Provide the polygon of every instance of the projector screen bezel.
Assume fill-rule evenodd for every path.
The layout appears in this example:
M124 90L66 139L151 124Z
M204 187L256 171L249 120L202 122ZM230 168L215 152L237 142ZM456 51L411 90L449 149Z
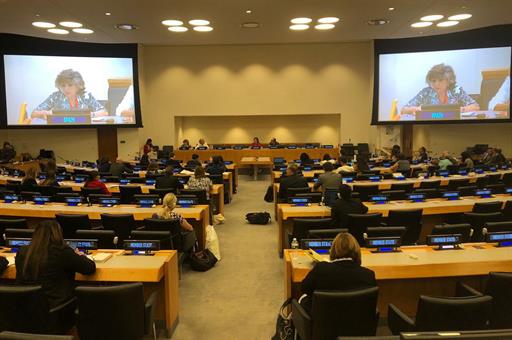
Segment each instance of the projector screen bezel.
M422 37L395 39L386 39L374 40L374 76L373 93L372 116L371 125L405 125L426 124L430 125L435 124L483 124L506 123L512 122L512 112L509 108L509 118L503 119L490 119L452 120L434 121L430 120L420 121L379 121L379 55L386 54L423 52L453 50L462 50L482 48L505 47L512 47L512 25L498 25L483 28L441 35L437 35ZM511 69L512 67L512 56L511 58Z
M76 129L109 127L122 128L143 128L140 102L138 68L138 48L137 44L115 44L89 43L70 41L65 41L33 37L11 34L0 33L0 129ZM94 57L117 58L132 58L133 71L134 105L135 111L135 123L125 124L87 124L65 125L8 125L7 118L7 103L5 82L4 55L58 56L75 57Z

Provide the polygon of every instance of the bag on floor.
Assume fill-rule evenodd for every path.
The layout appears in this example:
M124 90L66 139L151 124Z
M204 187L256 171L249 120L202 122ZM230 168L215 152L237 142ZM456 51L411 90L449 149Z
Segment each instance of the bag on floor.
M205 248L206 248L211 251L211 252L216 258L219 262L221 259L219 241L217 234L214 227L212 225L208 225L206 228L206 235Z
M266 193L264 197L264 200L269 203L274 201L274 197L273 186L268 186Z
M268 212L256 212L254 213L250 213L246 214L246 220L251 224L255 224L264 225L270 222L271 216Z
M223 224L225 221L225 217L221 214L220 213L213 216L213 221L215 225L219 224Z
M273 336L271 340L293 340L294 338L295 329L292 323L291 308L291 303L292 299L290 298L285 301L281 307L277 318L276 327L276 332L274 336Z
M206 249L198 252L193 252L190 256L190 263L193 270L198 271L204 272L209 270L209 269L213 268L217 261L217 258L212 254L210 250Z

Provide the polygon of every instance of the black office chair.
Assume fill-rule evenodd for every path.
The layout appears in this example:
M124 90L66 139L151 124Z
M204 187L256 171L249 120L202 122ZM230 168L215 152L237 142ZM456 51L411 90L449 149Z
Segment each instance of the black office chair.
M458 165L452 164L453 165L448 165L446 169L447 170L448 170L451 175L453 175L457 174L459 169L461 169L462 168Z
M486 187L486 189L490 189L493 194L501 194L505 193L505 185L500 183L496 183L498 184L488 184Z
M160 249L164 250L168 250L172 249L171 232L167 231L159 231L137 230L132 230L130 238L134 240L144 240L159 241Z
M357 176L357 172L340 172L342 178L356 178Z
M359 193L359 197L361 201L369 201L369 197L373 195L377 195L379 192L379 186L377 185L359 185L355 184L353 187L353 191Z
M5 185L6 190L11 191L12 191L17 194L19 194L21 190L21 183L22 182L18 181L14 183L9 183L8 181Z
M87 229L91 229L89 217L87 214L55 214L56 220L60 225L62 230L63 236L66 239L74 238L77 230L82 229L82 230Z
M75 306L75 299L72 299L60 305L50 309L46 296L41 287L42 286L24 286L0 286L0 331L8 331L34 333L59 334L63 334L69 330L73 324L73 313Z
M40 185L37 187L37 191L43 196L47 196L52 197L55 195L56 191L56 187L44 185Z
M504 205L502 210L503 220L508 221L512 221L512 200L509 200L505 202L505 205Z
M461 234L461 243L467 243L471 241L471 237L473 233L473 229L472 229L470 224L466 223L461 224L449 224L435 225L432 230L431 234L434 235Z
M316 239L333 239L340 233L348 233L349 231L348 229L344 228L332 228L327 229L318 229L308 230L307 234L307 238Z
M213 184L222 184L224 183L223 174L218 174L214 175L208 175L208 176L211 180Z
M414 188L414 183L392 183L390 190L402 190L408 193L412 192Z
M10 238L27 238L31 239L33 235L34 231L34 229L19 229L13 228L15 229L10 228L6 228L4 231L4 235L5 239Z
M54 197L54 201L57 202L63 203L66 202L66 198L69 197L80 197L80 194L78 193L56 193Z
M387 196L390 201L405 200L406 198L406 191L404 190L383 190L385 191L381 191L380 194Z
M382 217L382 213L371 213L369 214L348 214L347 225L350 234L354 236L358 242L360 246L364 246L365 244L363 235L368 227L379 227L381 223Z
M154 321L153 320L157 298L157 293L156 291L151 294L145 303L142 283L132 283L114 286L102 287L89 287L83 286L77 287L75 291L78 303L77 322L78 333L81 340L111 339L138 340L151 333L156 340Z
M447 189L451 191L452 190L458 190L459 187L462 187L469 186L469 179L465 178L463 179L450 179L448 183Z
M388 308L388 324L392 334L396 335L402 332L423 331L450 331L477 330L486 329L490 316L492 300L492 296L451 297L438 297L420 296L415 320L411 319L391 303Z
M87 198L90 204L99 204L100 199L105 198L110 198L114 197L112 195L102 194L89 194Z
M13 219L2 219L4 218L0 219L0 246L1 246L5 245L3 236L6 229L26 229L27 227L27 220L23 218Z
M152 231L163 231L171 233L171 249L178 250L176 251L185 253L189 251L194 244L190 242L186 232L182 232L181 226L179 221L173 220L169 220L153 218L146 218L143 222L144 226L143 230Z
M485 289L484 294L464 284L458 283L456 290L460 296L480 296L484 295L492 296L493 300L492 301L490 321L489 327L492 329L512 329L512 273L508 272L490 272Z
M7 331L3 332L0 332L0 340L74 340L76 337L69 335L56 335L34 334L26 333L12 332Z
M33 201L33 197L36 196L41 196L41 193L37 191L22 191L21 190L20 195L23 201Z
M150 188L149 190L149 194L154 195L158 195L162 200L167 193L172 193L176 194L177 193L177 189L169 188L160 189L156 189Z
M467 186L461 186L457 189L462 197L469 196L474 196L477 189L477 186L475 185L469 185Z
M307 197L311 198L311 203L320 203L322 200L322 193L318 192L311 192L309 193L299 193L295 194L295 197Z
M439 180L422 180L420 183L420 189L439 189L440 187L441 181Z
M503 202L499 201L494 201L496 202L476 202L473 207L472 212L475 213L500 213L503 205Z
M134 199L134 195L138 195L142 194L142 190L140 186L122 185L119 186L120 198L120 203L123 204L129 204L136 203Z
M421 233L422 224L421 223L423 209L408 209L406 210L390 210L387 217L386 226L405 226L407 230L402 240L402 245L409 245L417 243Z
M491 222L498 222L502 220L502 216L501 213L464 213L464 217L465 221L471 225L473 230L472 241L475 242L479 242L483 241L483 229L486 223Z
M505 186L512 186L512 173L505 173L504 175L503 173L502 182L503 182Z
M371 227L366 229L366 231L363 235L364 239L380 237L399 237L402 239L406 232L406 227Z
M72 238L83 239L94 239L98 240L98 249L116 249L118 246L118 239L115 234L114 230L92 229L94 230L88 229L82 230L76 230L75 237ZM119 246L121 249L123 246L121 243Z
M500 184L501 182L501 174L497 173L498 174L488 174L487 176L488 180L488 184L490 185L495 184Z
M353 336L355 337L349 336L350 337L341 336L339 337L337 337L336 340L400 340L400 336L377 336L369 338L365 336L360 337L358 336Z
M502 222L491 222L485 223L483 231L482 231L484 238L487 233L494 232L512 232L512 221L506 221Z
M115 176L104 176L106 177L102 177L105 181L107 183L119 183L119 177Z
M101 194L103 193L102 188L96 187L81 187L81 196L85 198L88 198L90 195L95 194Z
M133 214L104 214L106 213L100 215L103 228L107 230L113 230L119 239L119 244L122 244L124 240L128 240L131 230L135 229L135 222Z
M292 238L297 238L298 242L300 243L302 239L307 238L308 230L321 229L326 229L330 228L331 224L331 218L293 218L293 233Z
M306 194L311 193L311 188L307 187L302 187L304 188L288 188L287 191L287 198L291 197L295 197L297 194L301 194L306 193Z
M180 189L179 192L180 195L193 195L197 198L198 204L209 204L209 202L207 198L206 190L183 189Z
M301 340L334 339L338 336L374 336L376 332L379 316L377 309L378 287L374 287L365 289L348 291L314 291L312 298L312 308L310 314L295 300L292 301L292 318L297 334Z
M439 189L433 188L427 188L421 189L421 188L413 191L413 193L423 193L427 199L435 198L439 198L441 195L441 193Z
M485 188L488 184L488 180L487 176L480 176L482 177L477 177L475 184L477 187L477 188L481 189Z

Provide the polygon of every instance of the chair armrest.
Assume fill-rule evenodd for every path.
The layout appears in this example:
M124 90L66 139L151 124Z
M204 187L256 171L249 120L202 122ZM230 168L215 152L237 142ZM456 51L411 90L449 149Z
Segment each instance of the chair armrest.
M74 296L73 298L67 301L62 304L51 309L49 311L50 314L55 313L57 313L65 309L69 308L73 308L74 311L74 307L76 304L77 299Z
M312 323L311 318L308 313L299 303L296 299L292 299L292 321L297 333L301 340L307 340L311 338L312 332Z
M415 327L414 321L402 312L395 306L392 304L388 304L388 325L393 335L398 335L402 332L413 331Z
M138 226L140 227L136 227L135 230L145 230L145 226Z
M94 226L96 227L91 227L92 230L102 230L105 228L102 226Z
M455 296L458 297L477 296L483 296L483 294L477 290L463 283L459 282L456 283L456 287Z
M144 331L146 335L150 334L154 320L155 309L156 305L156 301L158 296L158 292L154 291L149 297L145 304L144 330Z

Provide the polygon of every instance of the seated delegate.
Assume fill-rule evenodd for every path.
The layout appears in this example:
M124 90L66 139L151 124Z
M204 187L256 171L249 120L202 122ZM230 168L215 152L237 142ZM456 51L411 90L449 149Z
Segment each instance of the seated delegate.
M227 169L225 165L221 156L213 156L211 161L206 167L206 172L211 175L222 175L225 171L226 173Z
M254 137L253 140L253 141L250 145L251 148L261 148L262 146L262 144L260 142L258 137Z
M200 139L199 140L197 145L196 143L195 149L209 149L209 145L207 144L203 138L202 138Z
M202 164L200 160L199 159L199 155L197 154L193 154L192 157L193 158L186 163L186 167L193 170L194 169L197 167L202 167Z
M279 191L278 196L281 201L285 201L288 197L288 189L293 188L304 188L308 187L308 183L304 177L298 174L299 168L294 162L288 165L286 171L286 175L283 177L281 177Z
M327 188L338 188L341 182L341 174L333 172L334 166L332 163L328 162L323 164L324 173L319 175L318 180L314 185L314 189L316 190L321 187L323 192Z
M332 227L335 228L344 228L347 226L348 216L350 214L363 214L367 213L368 209L360 200L351 197L352 192L351 187L345 184L341 184L339 188L339 199L337 199L331 209Z
M109 195L110 193L104 182L103 184L100 180L99 172L94 170L89 173L88 180L84 183L84 187L87 188L99 188L101 189L101 193L104 194Z
M209 199L209 193L213 184L212 183L211 179L207 177L204 169L202 166L198 166L195 168L194 175L188 179L187 185L188 189L197 190L204 190L206 193L206 198Z
M117 177L121 178L123 173L133 173L133 170L127 166L123 160L119 157L118 156L115 163L111 164L110 169L110 171L111 175Z
M268 146L271 147L278 147L279 145L279 143L276 138L272 138L269 143Z
M335 238L330 249L329 256L330 262L318 262L302 281L302 291L306 296L301 298L301 305L309 312L311 312L312 302L312 298L314 291L344 291L368 288L377 286L375 275L373 271L361 265L361 253L359 245L356 239L350 233L340 233Z
M169 165L168 165L165 170L163 176L160 176L156 177L155 188L158 189L172 189L175 193L179 189L183 188L183 186L179 180L178 177L174 176L173 171L173 166Z
M390 168L392 172L394 172L401 173L405 175L409 175L410 169L411 169L410 162L402 152L398 157L398 160Z
M22 181L20 191L34 191L34 189L38 184L36 178L36 171L34 167L29 167L25 172L25 176Z

